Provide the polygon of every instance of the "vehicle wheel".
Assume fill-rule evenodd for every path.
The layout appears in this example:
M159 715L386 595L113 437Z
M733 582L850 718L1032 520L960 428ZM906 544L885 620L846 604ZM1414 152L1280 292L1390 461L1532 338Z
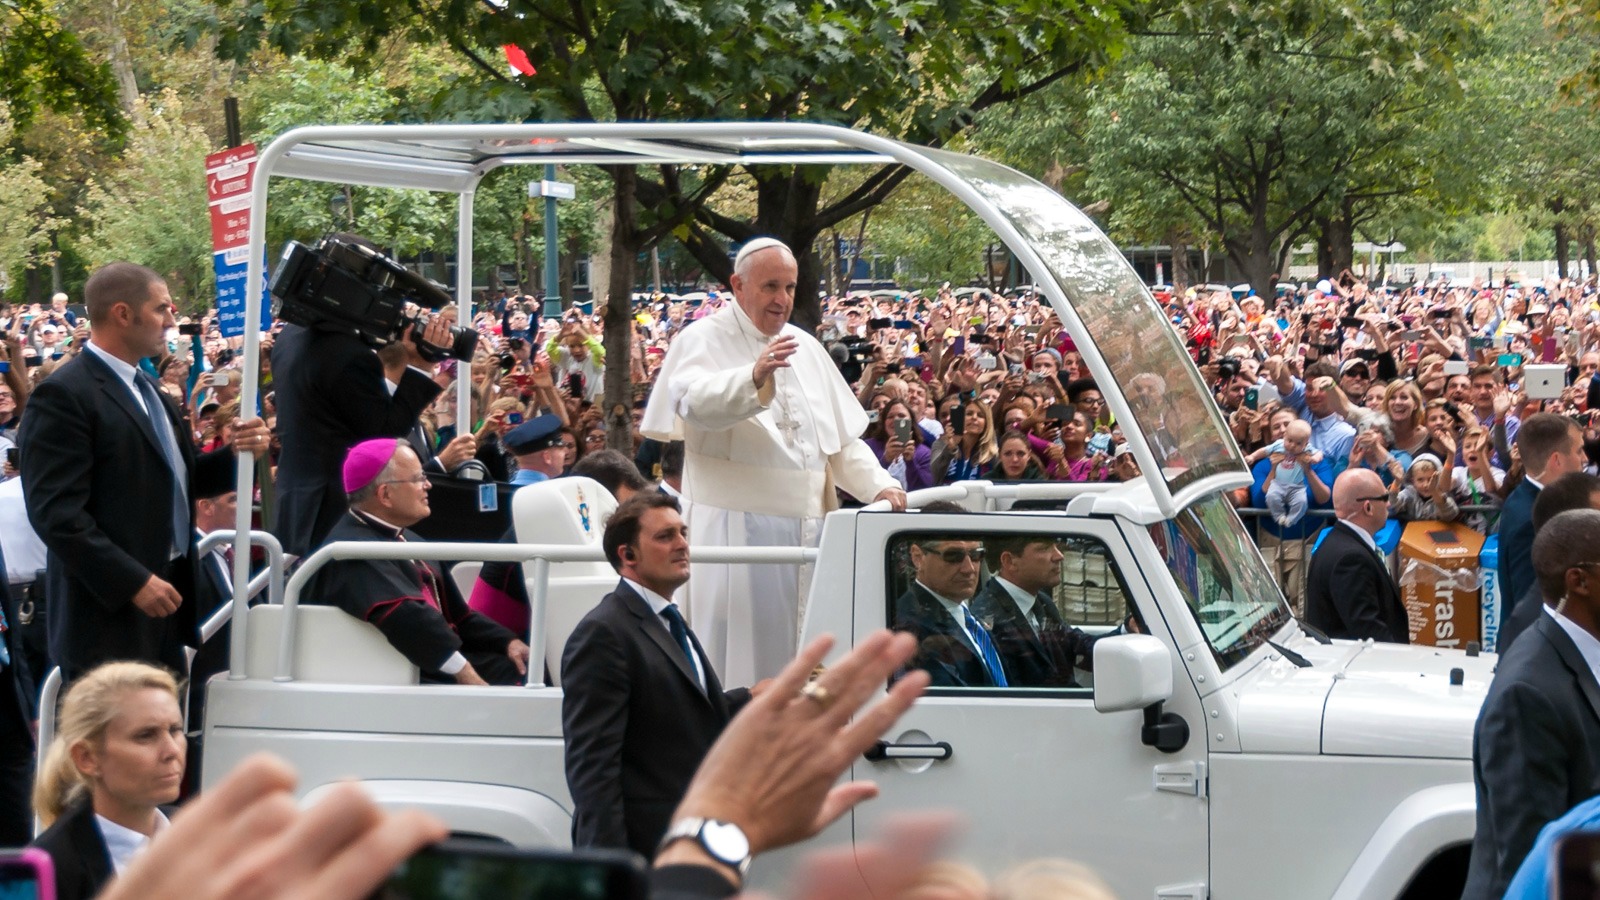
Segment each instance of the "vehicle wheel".
M1443 849L1433 856L1413 877L1397 900L1459 900L1465 885L1470 855L1470 844L1460 844Z

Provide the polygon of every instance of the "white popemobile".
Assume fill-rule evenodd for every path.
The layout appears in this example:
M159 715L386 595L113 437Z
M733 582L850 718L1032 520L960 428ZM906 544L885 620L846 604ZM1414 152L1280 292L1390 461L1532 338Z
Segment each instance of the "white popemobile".
M831 513L817 548L694 549L695 560L756 563L816 560L804 637L833 632L843 643L888 624L895 597L906 588L905 547L917 537L985 539L1024 533L1054 540L1064 555L1055 598L1067 622L1102 634L1133 612L1147 633L1104 636L1075 689L932 689L849 774L878 782L883 792L812 843L871 838L884 815L931 807L960 809L969 824L959 855L992 870L1034 856L1067 856L1090 863L1123 898L1414 898L1459 892L1473 830L1472 731L1496 658L1462 651L1331 640L1310 633L1294 619L1225 493L1250 482L1247 468L1179 339L1130 266L1088 217L1044 185L996 163L824 125L742 123L308 127L286 133L261 152L255 184L248 284L261 284L267 185L279 177L452 192L461 198L457 293L469 322L473 191L485 173L506 164L905 164L945 187L978 212L1039 284L1108 400L1146 477L1123 485L953 485L915 493L907 513L876 507ZM232 630L234 671L209 683L203 779L211 785L247 754L268 749L293 763L307 795L354 776L385 805L423 807L458 831L524 846L568 846L571 803L563 772L560 687L419 686L416 672L374 629L334 608L298 604L307 575L331 559L355 555L527 560L535 673L547 657L555 670L570 628L617 580L600 558L598 524L614 505L601 487L581 478L521 489L512 510L521 545L333 545L319 551ZM756 861L755 883L772 886L806 846ZM952 499L978 515L916 511L931 499ZM250 364L243 404L255 404L256 373ZM259 297L250 296L245 321L257 321ZM251 466L241 466L241 492L250 490ZM258 359L253 331L242 359ZM469 584L474 565L455 570Z

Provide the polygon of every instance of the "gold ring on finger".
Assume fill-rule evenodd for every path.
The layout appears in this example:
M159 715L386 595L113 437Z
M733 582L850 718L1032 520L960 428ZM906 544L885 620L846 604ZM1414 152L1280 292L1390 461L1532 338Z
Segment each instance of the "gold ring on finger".
M818 682L809 682L799 690L800 695L818 704L821 709L826 710L831 706L835 699L829 690Z

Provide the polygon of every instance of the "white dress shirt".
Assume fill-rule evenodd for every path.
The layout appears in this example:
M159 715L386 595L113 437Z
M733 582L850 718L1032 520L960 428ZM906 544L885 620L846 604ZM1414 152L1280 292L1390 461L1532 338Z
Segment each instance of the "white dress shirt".
M123 874L128 864L150 843L150 837L116 823L96 813L96 820L115 872L119 876ZM156 822L155 833L159 834L170 824L167 818L158 808L155 812Z
M622 580L640 595L650 607L658 623L676 643L676 638L672 637L670 624L663 614L671 601L659 594L637 582L624 577ZM707 687L703 664L698 653L690 653L690 662L702 692L706 691ZM683 612L679 609L680 617Z
M1552 607L1546 605L1543 609L1544 613L1552 617L1555 621L1571 638L1593 674L1600 682L1600 640Z

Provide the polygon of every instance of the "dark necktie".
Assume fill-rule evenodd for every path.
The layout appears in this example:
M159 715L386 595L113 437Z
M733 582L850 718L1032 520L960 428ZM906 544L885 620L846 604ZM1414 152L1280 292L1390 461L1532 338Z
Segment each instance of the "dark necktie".
M1008 686L1002 663L986 629L972 615L964 604L962 610L966 627L981 656L995 686L1002 687Z
M187 473L172 425L158 392L148 378L141 373L136 373L134 379L142 397L150 423L174 479L176 489L172 495L171 510L174 558L182 554L178 540L190 532Z
M698 669L692 644L689 638L687 626L677 606L673 603L668 603L660 614L666 621L674 639L683 653L691 672L696 672L698 681ZM704 684L700 686L704 691Z

